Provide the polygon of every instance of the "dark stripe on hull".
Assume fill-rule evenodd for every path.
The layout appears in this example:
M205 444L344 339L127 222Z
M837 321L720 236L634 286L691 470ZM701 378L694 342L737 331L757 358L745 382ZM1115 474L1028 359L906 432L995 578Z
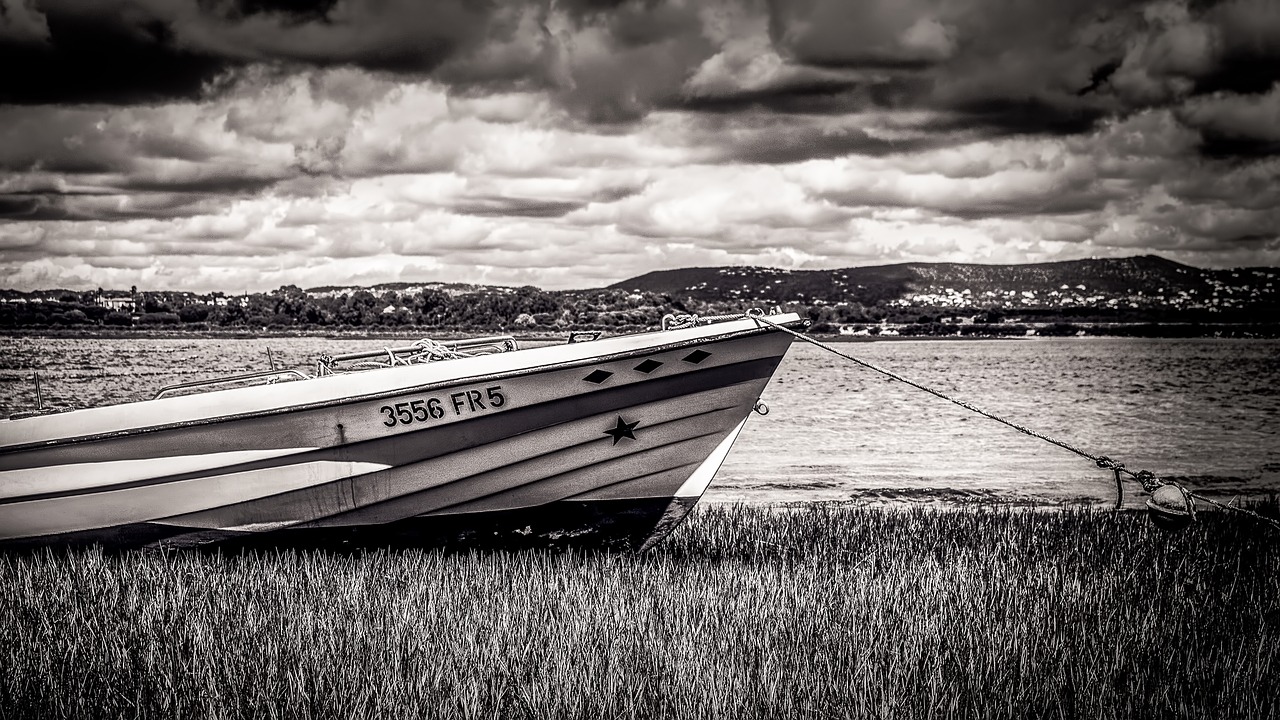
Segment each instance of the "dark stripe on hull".
M426 517L414 517L388 524L327 528L293 528L267 533L238 533L222 531L191 533L188 529L153 523L138 523L102 529L0 543L5 550L100 545L111 551L151 547L205 546L224 549L251 549L296 548L344 551L383 548L502 549L540 548L574 548L628 551L644 549L668 515L673 504L680 502L667 497L624 500L564 500L530 508ZM693 503L686 499L681 502L691 507Z
M308 524L323 526L380 523L444 509L461 504L489 500L489 505L506 506L533 505L520 496L529 493L552 497L579 494L623 480L635 480L634 467L638 464L657 463L657 471L644 474L649 477L661 477L678 468L685 469L684 477L666 489L671 493L715 447L723 436L722 433L684 439L665 445L579 467L573 467L545 477L512 478L513 472L494 472L399 496L382 502L366 504L346 512L315 520ZM698 461L691 463L685 459L692 455L697 455ZM652 496L655 492L651 491L644 494Z

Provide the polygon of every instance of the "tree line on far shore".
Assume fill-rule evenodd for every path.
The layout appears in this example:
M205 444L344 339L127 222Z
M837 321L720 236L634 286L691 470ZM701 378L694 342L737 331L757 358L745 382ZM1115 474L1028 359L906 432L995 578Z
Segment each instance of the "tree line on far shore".
M270 292L227 297L219 293L201 297L187 293L134 291L127 298L132 309L111 309L99 293L63 291L55 297L0 302L0 330L79 328L186 330L434 330L454 332L552 332L581 330L632 331L657 327L666 313L692 313L710 315L742 312L756 304L748 300L712 301L656 293L609 289L552 292L532 287L480 289L472 292L450 292L436 288L312 294L289 284ZM1005 308L993 307L945 308L789 303L782 308L808 317L813 332L834 334L842 330L876 336L891 324L897 336L995 336L1100 334L1137 335L1277 335L1274 320L1250 311L1223 313L1088 308Z
M132 308L114 309L100 300L101 293L63 292L55 299L0 302L0 328L32 328L98 326L111 328L288 330L313 328L356 329L436 328L451 330L567 330L649 326L659 324L664 313L673 312L670 298L661 295L610 290L556 293L529 286L511 289L488 289L456 294L432 287L411 292L356 290L351 292L314 295L290 284L270 292L227 297L219 293L201 297L185 293L136 292L127 297Z

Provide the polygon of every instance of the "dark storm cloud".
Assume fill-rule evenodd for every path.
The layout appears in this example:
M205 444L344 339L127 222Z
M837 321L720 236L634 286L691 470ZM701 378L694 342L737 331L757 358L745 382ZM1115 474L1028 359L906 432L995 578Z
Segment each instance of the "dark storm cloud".
M356 2L329 0L197 0L82 3L65 0L43 0L29 13L48 24L43 42L0 41L0 66L23 69L0 78L0 103L100 102L125 104L197 97L227 71L255 62L353 66L440 79L462 89L487 85L553 89L560 103L582 118L597 123L632 123L657 107L723 113L756 107L789 114L858 112L870 108L929 109L956 114L956 122L998 133L1073 134L1090 130L1098 119L1215 92L1263 93L1280 79L1280 23L1266 2L1238 0L1174 12L1156 9L1160 4L1105 0L1050 5L1024 0L986 8L950 2L816 0L680 5L664 2L470 3L463 0ZM721 47L707 37L707 16L716 9L764 19L771 47L791 68L837 73L801 75L715 92L690 93L684 85ZM1266 153L1270 147L1212 137L1205 149L1238 147Z
M148 133L138 138L133 150L139 157L161 159L173 159L191 162L204 162L214 158L214 152L205 144L196 140L176 134L156 133Z
M0 220L19 220L26 221L71 219L60 196L34 193L13 193L0 195Z
M43 15L32 6L30 0L0 0L0 42L10 42L18 44L40 44L47 41L49 32L47 22Z
M729 150L722 161L737 163L787 164L808 160L853 154L879 156L919 149L923 144L918 141L892 141L874 138L859 130L853 129L844 132L827 134L819 131L789 132L762 135L753 142L742 144Z
M1073 135L1090 132L1107 114L1103 109L1079 104L1059 104L1031 98L986 98L958 102L951 107L955 114L928 123L933 129L946 132L973 130L986 135L1013 135L1028 134Z
M789 164L808 160L853 155L878 157L915 152L939 146L940 139L924 136L891 139L872 136L855 122L835 122L821 116L808 119L789 118L766 112L753 112L736 115L706 116L687 132L689 147L705 152L706 161L724 164L748 163L757 164Z
M597 25L603 28L619 47L638 47L664 41L673 37L679 37L700 26L695 4L683 6L678 4L658 2L614 2L596 10L577 13L579 22L585 25Z
M1264 93L1280 80L1280 47L1273 52L1261 51L1242 51L1228 53L1212 71L1195 79L1193 95L1201 95L1224 91L1241 94L1255 94Z
M1097 212L1104 209L1111 198L1102 193L1091 193L1086 190L1081 192L1067 192L1048 198L1031 200L986 202L954 206L939 210L945 214L964 219L977 219L1007 217L1028 217L1038 215L1080 215Z
M167 25L159 19L136 18L131 22L128 15L100 5L89 9L78 7L46 9L44 13L50 33L46 43L35 44L5 43L0 37L0 67L7 69L0 76L0 103L22 104L95 102L121 104L143 103L198 96L203 84L228 66L228 60L214 54L187 50L175 46Z
M1099 69L1116 64L1125 47L1118 35L1089 28L1109 22L1108 15L1126 12L1111 0L1071 3L1013 2L982 8L957 3L889 2L844 3L833 0L780 1L771 4L770 31L776 45L795 62L815 67L857 70L881 76L880 93L868 96L881 108L943 110L954 118L943 122L996 134L1040 133L1061 136L1089 130L1106 111L1097 100L1081 97L1081 90L1096 89L1108 73Z
M17 43L0 34L0 67L22 69L0 75L0 103L20 104L93 102L123 105L195 98L223 73L251 62L292 62L322 66L348 64L370 69L427 74L455 53L484 41L489 5L462 1L425 4L410 2L354 3L248 0L233 3L196 0L126 2L121 0L86 5L68 0L46 0L36 6L48 26L48 38L42 43Z
M157 192L128 195L118 191L106 192L64 192L48 190L0 194L0 220L21 221L49 220L54 221L86 222L162 218L171 219L192 217L221 210L231 201L227 198L190 193Z
M112 172L132 167L134 160L111 143L77 142L78 132L86 120L82 118L74 118L58 111L33 113L11 112L0 106L0 170L13 172L40 171L74 175Z
M775 45L783 48L799 62L829 67L888 68L914 68L925 67L947 59L955 44L939 22L920 24L923 14L910 2L887 2L883 0L861 3L849 3L830 0L772 0L769 4L770 33Z
M1280 161L1274 160L1267 163L1259 163L1241 167L1234 163L1214 163L1204 168L1204 172L1190 173L1165 180L1165 187L1170 196L1190 204L1198 205L1207 203L1228 204L1234 207L1254 211L1280 207L1280 183L1275 181L1280 174Z
M433 77L463 90L472 87L556 88L560 101L584 118L602 122L630 121L645 115L657 102L675 96L688 73L714 51L702 34L695 9L662 3L628 3L617 6L570 7L567 26L555 37L545 24L552 2L473 3L462 0L422 3L411 0L349 2L158 0L112 0L87 6L68 0L44 0L37 8L50 27L45 43L14 42L0 34L0 66L23 69L0 77L0 103L21 104L94 102L124 105L194 98L223 87L225 73L256 63L325 67L346 65L422 78ZM599 37L580 42L577 36L586 28Z
M1185 126L1199 131L1201 153L1209 157L1242 160L1269 157L1280 153L1280 82L1276 82L1268 93L1243 95L1223 92L1191 99L1177 109L1177 117Z
M574 201L566 201L490 196L492 197L470 197L450 206L451 211L461 214L488 217L557 218L584 207L586 203Z
M576 18L587 18L600 15L607 15L628 4L632 0L564 0L558 4L564 11Z
M254 166L244 159L217 157L204 143L172 134L179 131L171 127L141 131L174 120L165 114L107 115L94 111L38 107L0 110L0 169L12 172L3 188L37 194L41 199L23 201L44 219L105 219L143 216L151 210L166 218L184 213L177 206L191 206L190 213L201 211L189 198L173 205L151 203L158 192L173 196L184 194L219 200L256 194L289 177L275 169ZM113 202L90 202L87 198L99 198L113 196ZM118 203L132 197L148 199L140 203Z
M1280 11L1271 0L1236 0L1232 2L1211 3L1204 11L1204 19L1216 30L1221 50L1218 61L1195 79L1194 93L1202 95L1223 91L1244 94L1265 93L1280 80Z
M671 107L696 111L730 114L755 109L764 109L787 114L814 113L831 114L851 112L870 108L877 105L871 98L866 84L852 80L828 79L812 79L763 88L727 93L693 95L669 102Z
M204 176L177 179L148 176L130 177L115 185L118 190L132 192L153 192L209 194L222 196L254 194L272 186L282 178L270 177L255 177L239 173L229 172L208 174Z
M244 16L263 14L282 14L290 18L296 23L311 21L323 21L336 4L338 0L237 0L231 3L219 3L205 0L199 5L215 10L221 8L224 14Z
M1271 157L1280 153L1280 140L1271 140L1252 137L1243 137L1207 130L1201 132L1202 139L1200 145L1200 152L1207 157L1218 159L1230 159Z
M594 123L623 124L639 120L657 107L670 103L680 96L682 86L700 64L715 53L716 48L704 34L695 5L682 7L671 4L630 2L608 11L588 13L572 20L573 25L552 36L557 50L551 57L555 68L556 95L562 104L576 115Z
M1247 246L1256 245L1272 248L1280 246L1280 208L1271 208L1260 210L1242 210L1226 204L1210 204L1201 206L1177 208L1170 211L1164 221L1171 228L1175 230L1178 236L1207 240L1219 244L1243 245Z
M1082 96L1096 91L1114 74L1121 64L1119 60L1109 61L1094 69L1090 76L1089 84L1078 91L1076 94Z
M1123 197L1121 193L1104 190L1090 183L1081 183L1074 187L1062 187L1051 196L1035 195L1000 197L967 196L959 193L954 196L921 201L892 194L861 191L838 193L824 193L822 197L839 205L855 208L871 205L879 207L920 208L944 215L968 220L994 218L1026 219L1041 216L1079 215L1102 211L1110 201Z
M1280 79L1280 15L1272 1L1244 0L1189 6L1175 2L1129 2L1125 0L1089 0L1077 3L1012 2L984 8L959 3L811 0L785 2L770 3L770 34L777 49L793 62L807 67L881 72L880 86L892 94L834 92L819 96L829 107L852 111L865 109L868 98L876 108L933 109L949 114L937 127L942 132L966 127L983 134L1075 135L1093 130L1106 117L1122 117L1151 108L1179 106L1186 99L1216 93L1258 94L1268 92ZM1270 140L1209 130L1202 147L1207 155L1260 155L1276 151ZM714 109L730 104L713 101L690 107Z
M83 156L69 154L40 160L34 160L16 168L23 170L35 170L66 175L94 175L128 170L133 164L129 159L118 159L105 156L96 156L87 154Z

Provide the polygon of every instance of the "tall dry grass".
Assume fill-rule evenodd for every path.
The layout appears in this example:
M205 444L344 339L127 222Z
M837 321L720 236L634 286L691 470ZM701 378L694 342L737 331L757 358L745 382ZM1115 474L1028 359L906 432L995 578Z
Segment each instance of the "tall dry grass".
M374 717L386 718L813 717L1207 717L1266 718L1279 716L1280 540L1268 527L1211 516L1179 535L1156 531L1141 515L1080 510L1029 512L989 509L892 511L819 505L783 510L731 506L703 508L665 544L646 555L530 552L502 553L377 552L345 555L297 552L244 554L72 552L0 555L0 717Z

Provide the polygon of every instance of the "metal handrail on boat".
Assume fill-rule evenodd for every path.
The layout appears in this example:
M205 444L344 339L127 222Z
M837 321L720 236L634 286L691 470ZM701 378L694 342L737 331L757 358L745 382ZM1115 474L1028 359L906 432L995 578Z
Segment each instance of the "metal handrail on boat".
M476 355L475 349L491 348L490 352L504 352L519 349L515 340L512 336L494 336L452 341L433 341L434 344L455 352L471 352ZM393 354L398 356L419 353L430 346L420 341L411 345L329 356L330 362L340 362L381 357Z
M159 389L152 399L158 399L171 392L179 390L259 379L291 375L299 379L311 379L308 375L294 369L279 369L275 370L261 371L237 375L184 382L165 386Z
M507 352L520 349L512 336L492 336L443 342L426 339L419 340L411 345L321 357L317 363L317 376L333 375L338 372L356 371ZM306 380L313 377L295 369L273 369L269 370L191 381L164 386L158 390L152 399L159 399L169 393L181 390L265 379L272 381L284 377ZM334 367L344 363L352 363L344 368Z
M336 365L347 363L355 363L345 369L367 369L379 367L389 367L507 352L520 349L513 336L492 336L450 341L420 340L408 346L389 347L378 350L363 351L322 357L317 364L317 375L323 376L339 371Z

